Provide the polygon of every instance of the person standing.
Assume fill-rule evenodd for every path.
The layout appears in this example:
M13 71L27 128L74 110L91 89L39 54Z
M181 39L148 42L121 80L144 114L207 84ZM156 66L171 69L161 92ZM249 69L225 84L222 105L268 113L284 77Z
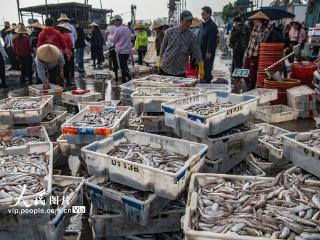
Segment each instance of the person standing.
M143 59L147 51L148 45L148 37L147 33L143 24L140 23L135 26L135 30L137 31L136 38L135 47L138 53L138 61L139 65L142 65L143 63Z
M39 77L43 83L44 90L45 89L50 88L50 87L49 83L56 84L64 78L64 65L65 63L63 55L61 51L56 46L49 44L45 44L40 46L37 50L37 54L35 60L37 70Z
M260 11L249 18L249 20L253 21L254 28L251 34L245 56L244 64L243 68L249 69L250 71L250 77L246 79L247 86L247 90L249 91L255 88L257 79L259 52L260 44L265 41L268 32L265 28L265 22L269 20L269 19L265 14Z
M113 17L110 21L110 23L107 28L106 31L107 47L109 51L109 67L111 71L112 69L115 74L115 79L117 83L118 81L118 69L119 69L116 51L115 49L115 45L113 41L113 38L116 31L116 27L114 23L115 19L114 21Z
M17 29L14 31L18 34L17 35L13 40L13 48L16 58L20 64L21 78L21 84L25 84L27 80L31 86L32 83L32 74L33 76L32 65L33 61L32 56L32 50L30 44L30 38L28 34L28 30L22 25Z
M5 43L5 49L8 56L9 61L11 65L11 67L9 68L9 72L11 70L20 70L19 68L19 64L15 56L13 48L13 40L16 34L15 32L16 26L17 25L12 25L11 27L6 30Z
M101 69L104 56L103 55L103 49L104 39L97 23L93 22L88 26L93 28L92 30L90 42L91 42L91 57L93 61L93 65L95 69L96 65L97 64L98 64L98 68Z
M134 66L133 54L132 56L131 34L129 28L122 23L123 21L121 16L119 15L115 15L114 18L117 28L113 38L113 42L115 43L115 47L116 51L119 61L119 63L122 75L122 83L126 83L126 79L131 80L131 75L130 71L128 67L128 62L129 56L131 57L131 61Z
M5 61L8 57L8 56L5 51L4 46L3 48L2 43L0 40L0 75L1 85L0 87L3 88L7 88L5 76Z
M212 15L212 9L207 6L202 8L202 18L204 22L202 24L200 28L199 39L202 56L204 60L204 68L205 74L203 83L210 83L212 79L212 71L215 55L215 53L217 45L218 33L218 29L216 25L213 21L211 17Z
M157 54L158 57L160 54L161 45L164 38L165 33L162 23L161 25L158 21L154 21L151 27L156 33L155 46Z
M289 33L289 46L290 52L292 52L295 45L300 44L302 49L304 48L304 44L306 39L306 32L303 27L301 23L297 21L292 21ZM292 63L294 62L294 56L293 56L289 58L289 62ZM296 55L297 61L301 61L301 55L300 53L297 57Z
M202 57L201 52L199 45L198 40L195 35L191 32L190 27L192 23L193 17L190 11L183 11L180 16L180 22L179 26L173 27L168 29L165 33L160 52L160 59L158 63L158 68L161 75L175 76L180 77L186 77L187 64L191 53L198 63L200 79L203 79L204 75L204 65L202 61Z
M7 20L4 24L4 27L1 31L1 36L3 40L4 42L5 40L5 39L7 32L6 31L10 28L10 24Z
M86 39L86 36L83 27L78 24L76 26L77 36L77 40L75 41L76 55L76 61L78 65L78 68L79 72L85 72L84 65L84 50L86 46L85 37Z
M233 49L233 53L232 66L231 74L233 73L235 68L242 68L244 57L245 52L249 42L250 36L249 28L244 24L243 25L242 20L240 17L236 17L232 20L234 25L230 35L230 48Z

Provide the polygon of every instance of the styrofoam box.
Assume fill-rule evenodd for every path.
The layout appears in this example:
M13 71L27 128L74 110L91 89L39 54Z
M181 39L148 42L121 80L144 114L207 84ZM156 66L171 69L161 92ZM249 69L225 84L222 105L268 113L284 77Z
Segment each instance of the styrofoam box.
M174 93L179 94L185 94L185 96L189 96L199 94L200 90L196 88L170 87L138 87L135 91L131 96L132 101L135 109L138 114L140 114L143 112L150 112L155 113L162 112L162 108L161 104L170 101L181 99L183 96L174 95Z
M80 102L96 102L102 99L101 93L93 92L90 91L90 92L83 94L72 94L71 91L67 91L69 92L63 92L62 97L62 102L65 103L76 106L78 106L79 101Z
M36 97L18 97L12 98L5 104L0 107L0 124L6 125L23 124L36 124L41 122L43 118L44 117L50 112L52 111L53 107L53 96L40 96ZM19 101L23 102L25 100L36 100L42 102L42 104L39 108L35 109L15 110L5 110L6 107L11 104L12 101Z
M154 133L168 133L172 132L172 129L169 127L165 125L165 119L164 115L161 115L153 116L149 114L145 113L143 113L141 117L143 122L144 130L145 132Z
M285 105L275 105L271 106L263 107L258 107L256 111L256 115L255 116L256 118L268 123L277 123L281 122L290 121L298 119L299 113L299 111L289 107Z
M204 93L212 91L227 91L231 92L231 86L230 86L227 84L197 84L196 87L197 88L199 89L201 93Z
M216 91L206 93L192 96L169 102L162 104L165 115L166 125L175 129L179 128L190 133L195 136L202 138L212 135L216 135L229 129L245 122L249 119L249 115L254 113L257 105L258 98L254 96L232 94L228 92ZM210 116L203 116L184 110L184 109L194 105L210 102L222 102L220 103L230 102L236 105L230 107L209 115Z
M310 137L315 133L319 133L319 129L314 131L307 132L301 133L290 133L283 135L284 151L285 156L288 160L293 162L293 164L318 177L320 177L320 152L318 149L310 147L296 140L296 138L300 138L304 139L305 138Z
M52 177L52 184L62 186L66 186L72 184L76 184L77 186L74 192L67 196L63 196L68 198L68 204L66 203L62 206L61 211L59 211L53 219L48 222L45 226L45 232L47 240L60 240L63 236L66 229L68 225L69 220L72 215L71 210L73 206L79 206L83 204L83 190L84 178L67 176L57 175Z
M113 101L101 101L97 102L79 102L78 105L79 111L81 111L87 107L90 106L108 106L115 107L115 105L111 102Z
M288 89L287 90L287 100L288 106L292 107L292 108L300 110L300 111L305 110L315 110L316 108L316 92L307 86L303 85L301 86L296 87Z
M61 153L63 157L76 156L80 157L81 155L81 148L85 146L85 144L72 144L68 143L66 139L65 140L65 135L62 134L58 139L57 137L57 142L59 146Z
M180 86L194 86L198 81L198 79L188 78L174 77L170 76L154 75L150 75L139 79L134 80L134 86L137 87L161 87Z
M120 183L137 189L143 191L150 191L155 193L156 195L174 200L185 188L191 174L199 169L203 165L203 161L207 151L206 145L168 137L128 130L122 130L101 141L93 143L81 149L84 158L86 162L89 173L98 176L107 177L112 181ZM130 143L134 143L160 149L165 149L171 152L181 154L189 158L185 163L185 166L175 173L171 173L141 164L126 160L110 156L107 154L117 145L125 142Z
M62 132L64 134L65 138L69 143L74 144L86 144L91 143L95 141L100 140L113 133L119 130L125 128L128 124L128 119L130 110L131 112L131 107L123 106L114 107L100 106L89 106L84 109L66 122L61 126ZM73 127L71 123L79 121L83 118L83 116L89 113L100 112L105 111L111 109L116 109L123 112L123 113L119 120L114 123L114 125L109 128L105 127Z
M53 101L55 102L53 103L60 103L61 101L63 89L62 87L54 84L49 83L50 87L51 88L44 90L43 88L43 84L35 85L28 86L29 94L29 96L34 96L49 95L53 95L54 97Z
M61 125L66 121L67 111L61 112L63 111L53 111L51 112L57 114L57 117L52 120L53 121L47 122L41 122L40 125L44 127L45 127L46 130L48 135L51 136L55 134L60 131Z
M245 235L232 234L224 233L216 233L209 231L201 231L193 230L191 225L191 221L195 222L194 221L194 217L198 215L198 204L199 198L197 189L205 184L209 184L214 180L216 181L217 178L222 179L234 180L244 182L257 182L261 180L270 182L274 181L274 178L253 176L243 176L219 174L201 174L193 174L190 184L188 204L186 208L186 212L184 217L183 228L185 236L185 240L194 240L213 239L236 240L267 240L271 238L263 237L256 237ZM315 181L305 181L305 187L312 186L320 186L320 183Z
M287 163L287 161L284 156L283 153L283 149L276 148L276 147L271 144L260 139L259 138L257 147L253 151L254 153L263 158L268 159L272 163L279 166ZM275 136L285 134L290 132L286 130L266 123L262 123L260 124L256 124L256 126L262 129L262 133L265 132L272 132L272 135Z
M92 204L100 209L107 211L116 211L122 214L131 222L136 223L142 225L147 225L152 217L157 216L160 212L167 204L171 200L159 197L152 193L150 193L148 198L144 201L135 198L113 189L99 186L98 184L106 181L106 178L96 177L91 177L85 183L90 193L91 199Z
M97 208L91 205L90 212L90 220L91 220L94 239L108 239L112 237L123 236L129 236L143 234L150 234L166 232L173 232L181 230L181 217L183 216L185 208L181 209L165 211L161 212L158 216L151 219L148 227L144 226L134 223L129 223L124 215L116 213L111 214L97 215Z
M42 141L33 143L28 143L24 145L8 147L0 147L0 156L7 155L18 155L16 154L24 155L30 153L47 152L51 149L49 144L50 140L44 127L40 127L38 126L36 127L30 127L21 129L11 130L0 131L0 141L3 140L10 140L13 138L20 136L26 136L33 137L31 136L39 137L43 140Z
M274 89L257 88L247 92L246 93L246 94L255 96L259 98L258 103L260 105L267 103L271 101L279 99L278 98L278 90Z

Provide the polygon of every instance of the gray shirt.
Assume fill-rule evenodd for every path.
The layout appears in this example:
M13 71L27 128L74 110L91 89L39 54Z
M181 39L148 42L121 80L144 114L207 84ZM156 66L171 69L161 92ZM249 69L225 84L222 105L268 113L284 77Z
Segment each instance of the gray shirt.
M198 61L202 61L202 57L199 44L197 38L190 30L184 31L180 31L179 27L172 27L166 31L162 44L160 52L160 56L162 59L161 68L164 72L168 74L177 76L186 73L187 65L190 54Z
M46 63L42 61L37 57L35 59L36 66L37 70L38 76L41 80L42 81L46 80L47 79L46 74L46 69L52 69L58 66L62 66L66 63L65 62L63 54L60 54L59 59L57 61L50 63Z

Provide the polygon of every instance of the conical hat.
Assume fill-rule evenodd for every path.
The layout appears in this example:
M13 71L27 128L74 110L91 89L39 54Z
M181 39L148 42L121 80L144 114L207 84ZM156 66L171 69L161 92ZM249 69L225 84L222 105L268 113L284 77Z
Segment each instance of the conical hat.
M192 28L200 27L200 26L202 23L203 22L199 19L195 18L192 20L192 25L189 27Z
M61 53L59 49L55 46L50 44L45 44L41 46L37 49L37 57L41 60L47 63L49 63L57 61Z
M67 32L71 32L71 31L66 23L63 23L59 24L55 27L60 28L61 28L67 31Z
M158 28L162 26L159 24L160 23L154 20L151 26L151 30L152 28L153 30Z
M260 11L258 12L252 16L248 18L251 20L269 20L271 19L262 12Z
M139 23L135 25L134 30L143 29L147 28L143 25L144 24Z
M44 29L46 27L38 22L34 22L36 23L32 23L31 26L31 27L40 29Z
M60 14L59 20L58 18L57 21L70 21L70 20L67 16L66 14Z
M28 30L29 29L27 29L22 25L18 27L15 31L16 33L21 34L28 34L29 33Z
M91 27L98 26L99 26L97 23L93 22L87 26Z

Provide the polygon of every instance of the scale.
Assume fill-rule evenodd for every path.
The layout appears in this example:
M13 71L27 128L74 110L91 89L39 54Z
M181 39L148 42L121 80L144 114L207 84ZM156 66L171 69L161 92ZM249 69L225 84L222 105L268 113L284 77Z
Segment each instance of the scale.
M249 69L235 68L235 69L232 75L233 83L233 92L239 94L243 92L247 91L247 87L246 82L244 79L249 77L250 76L250 72Z

